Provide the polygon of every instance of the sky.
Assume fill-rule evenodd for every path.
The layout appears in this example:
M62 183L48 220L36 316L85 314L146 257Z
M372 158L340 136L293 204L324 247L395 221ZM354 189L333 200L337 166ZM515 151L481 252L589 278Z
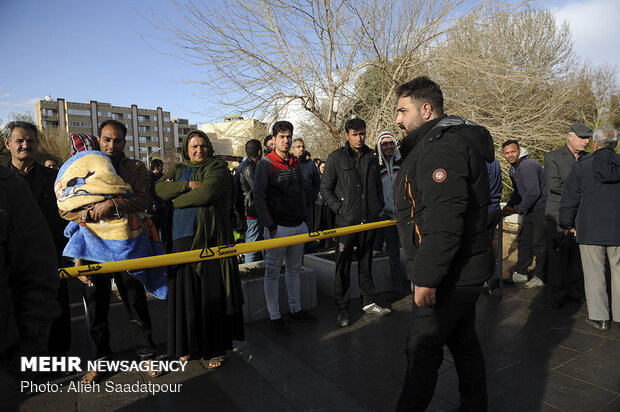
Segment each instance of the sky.
M187 118L192 123L220 122L225 115L237 115L233 108L219 106L204 100L205 90L193 82L205 78L203 67L192 65L174 56L179 50L160 39L166 35L151 22L155 18L163 16L173 22L180 22L180 15L170 0L108 0L104 2L93 0L0 0L0 14L3 18L0 27L0 49L4 60L0 67L0 124L8 121L10 112L34 114L36 102L46 96L77 102L99 101L121 106L136 104L142 108L154 109L159 106L170 112L172 118ZM620 55L617 51L617 43L620 39L620 0L588 0L572 1L554 0L544 4L554 11L558 20L570 23L576 54L596 65L604 64L614 66L620 71Z

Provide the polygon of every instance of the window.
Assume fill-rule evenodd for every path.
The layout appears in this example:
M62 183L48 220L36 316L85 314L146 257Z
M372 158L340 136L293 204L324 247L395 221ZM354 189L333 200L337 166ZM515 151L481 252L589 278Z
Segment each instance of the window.
M141 132L146 132L150 131L150 127L148 126L140 126L138 128L140 133Z
M147 147L142 147L141 145L140 149L139 147L140 153L147 153Z
M126 146L127 150L133 152L134 149L133 146L127 146L127 148Z
M170 132L171 130L171 128L169 127L165 127L164 130L166 132Z
M149 116L141 115L138 116L138 121L141 122L148 122L149 120Z
M58 128L58 122L56 121L43 121L43 127L52 128Z
M126 128L129 130L133 129L132 128L132 125L130 124L125 124Z
M150 137L143 136L139 136L139 142L144 143L145 143L150 141Z
M133 139L132 135L126 135L126 140L133 140Z
M132 119L132 114L125 114L125 118L128 119Z
M91 114L90 110L71 109L68 109L67 112L70 116L71 115L90 116Z
M165 122L169 122L170 120L170 118L168 117L164 117L163 120Z
M54 117L57 115L57 111L53 109L42 109L42 112L43 116Z
M99 111L98 114L98 116L103 117L111 117L112 115L112 113L108 112Z
M90 127L91 123L87 121L70 121L69 123L71 127Z
M154 126L153 129L153 131L158 131L158 127L156 126Z
M112 119L116 120L120 120L123 119L123 114L121 113L112 113Z
M146 164L147 162L147 157L142 156L141 158L140 156L140 160L144 163Z

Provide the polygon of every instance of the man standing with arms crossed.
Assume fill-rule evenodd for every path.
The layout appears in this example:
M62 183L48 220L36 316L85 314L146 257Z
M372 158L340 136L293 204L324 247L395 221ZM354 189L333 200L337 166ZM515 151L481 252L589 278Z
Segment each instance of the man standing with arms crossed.
M394 188L398 229L408 259L413 263L410 275L414 288L413 316L406 349L407 369L404 385L397 407L397 411L424 410L431 401L437 380L437 372L443 360L443 346L447 345L453 357L459 380L461 410L487 411L487 394L484 358L475 329L475 306L481 292L483 283L493 275L494 264L490 241L486 227L490 194L486 162L494 159L493 142L488 130L462 118L443 114L443 97L439 86L427 77L419 77L397 88L398 101L396 122L403 131L404 138L400 150L403 160Z
M365 143L366 125L362 119L354 118L347 121L345 125L345 146L332 152L328 157L321 185L321 194L329 208L336 214L336 228L376 221L384 205L377 157ZM372 277L372 249L375 235L375 231L364 231L338 237L336 248L335 292L338 311L336 323L343 328L349 325L350 284L350 271L354 248L357 247L358 277L361 294L362 309L366 313L382 316L390 315L391 310L377 305L374 300L374 285Z
M287 121L277 121L272 128L276 148L258 162L255 172L254 191L255 208L259 219L265 229L265 240L307 233L308 229L304 219L304 192L302 174L298 159L289 153L292 143L293 125ZM281 266L284 260L286 269L285 276L290 313L285 316L288 321L307 322L317 322L317 317L301 309L300 275L304 244L299 244L265 250L265 271L264 288L266 304L274 330L279 334L286 335L291 333L290 327L280 313L279 300L279 278Z

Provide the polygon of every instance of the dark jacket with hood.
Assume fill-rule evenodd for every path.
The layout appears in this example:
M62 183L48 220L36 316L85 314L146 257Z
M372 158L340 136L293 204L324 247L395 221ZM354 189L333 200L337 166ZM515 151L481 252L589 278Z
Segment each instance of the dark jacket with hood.
M246 217L249 217L255 219L258 217L254 203L254 180L256 164L252 159L248 158L243 161L237 170L237 182L243 202L239 202L237 210ZM241 207L241 203L243 203L243 207Z
M486 227L487 223L488 206L490 202L489 181L486 162L492 161L494 157L493 141L487 129L462 118L445 115L426 123L405 138L401 144L400 151L404 159L395 183L394 194L399 233L408 262L409 276L415 285L443 290L456 286L480 285L493 274L494 266L490 240Z
M546 206L548 191L547 184L543 167L537 162L527 156L527 150L522 148L520 158L509 168L509 176L513 184L514 191L506 205L515 207L519 214L527 214Z
M616 246L620 245L620 216L618 212L618 204L620 204L620 155L616 154L613 149L605 148L596 151L590 156L578 161L564 183L559 214L560 227L564 229L576 228L577 234L576 242L582 244Z
M347 141L345 146L332 152L327 158L320 191L323 198L330 209L336 213L335 224L339 227L369 222L377 221L380 213L384 208L383 193L380 179L378 158L372 150L365 144L362 148L362 154L358 157Z

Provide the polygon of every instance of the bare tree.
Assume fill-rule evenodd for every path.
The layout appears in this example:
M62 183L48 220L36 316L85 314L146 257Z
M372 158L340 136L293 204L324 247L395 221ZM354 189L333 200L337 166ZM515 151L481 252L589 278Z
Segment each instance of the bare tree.
M206 78L202 83L218 101L263 118L294 102L299 102L302 108L318 119L331 134L334 148L339 146L344 122L352 113L356 80L372 63L381 70L387 64L392 66L390 77L400 78L415 68L425 50L452 30L467 24L488 11L495 0L441 0L430 2L419 0L234 0L222 3L195 0L176 4L185 18L182 26L162 22L159 27L170 31L174 42L190 62L207 67ZM400 56L395 65L393 56Z

